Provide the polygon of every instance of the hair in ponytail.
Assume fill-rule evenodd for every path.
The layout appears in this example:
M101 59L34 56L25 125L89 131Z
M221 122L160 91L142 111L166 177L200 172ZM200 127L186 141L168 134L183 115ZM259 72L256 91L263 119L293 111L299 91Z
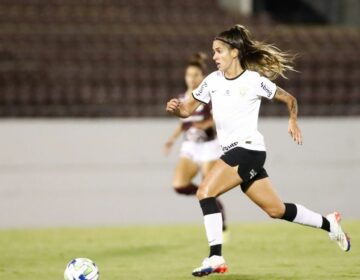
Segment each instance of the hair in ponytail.
M272 80L277 78L279 76L286 78L285 73L288 70L295 71L292 65L295 56L286 52L283 52L278 48L272 45L257 41L251 39L251 35L248 29L243 26L238 24L227 30L220 33L215 39L222 41L231 46L231 48L235 48L239 50L239 60L243 69L246 69L256 71Z
M207 62L207 56L205 53L201 52L197 52L188 62L186 67L190 67L191 66L199 68L202 72L204 74L206 73L207 67L206 60Z

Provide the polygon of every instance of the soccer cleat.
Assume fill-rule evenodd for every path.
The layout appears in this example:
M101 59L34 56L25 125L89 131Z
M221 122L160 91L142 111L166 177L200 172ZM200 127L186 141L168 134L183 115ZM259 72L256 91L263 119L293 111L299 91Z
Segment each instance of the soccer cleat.
M204 259L201 266L193 270L192 274L193 276L200 277L208 275L214 273L224 273L228 271L228 268L223 257L214 255L214 256L207 258Z
M336 241L340 248L344 251L349 251L351 246L350 243L350 239L348 235L342 230L340 223L341 219L341 216L339 212L334 212L330 214L326 216L326 217L330 223L330 230L331 230L329 234L330 239Z

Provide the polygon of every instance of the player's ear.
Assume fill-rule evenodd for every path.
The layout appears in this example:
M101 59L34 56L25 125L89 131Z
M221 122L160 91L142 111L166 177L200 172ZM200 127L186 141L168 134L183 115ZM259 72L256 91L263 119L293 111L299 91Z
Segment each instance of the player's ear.
M237 58L239 55L239 50L235 48L232 48L230 52L230 53L232 57L233 58Z

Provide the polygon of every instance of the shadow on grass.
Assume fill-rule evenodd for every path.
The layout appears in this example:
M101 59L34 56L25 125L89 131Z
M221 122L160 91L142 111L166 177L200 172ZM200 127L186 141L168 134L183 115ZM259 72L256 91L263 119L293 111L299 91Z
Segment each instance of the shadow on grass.
M300 280L299 278L289 277L291 276L286 276L275 274L254 275L238 274L227 274L225 275L212 275L211 279L214 280L281 280Z
M146 246L134 246L120 247L109 249L108 247L106 250L102 250L102 254L108 256L113 256L120 257L118 256L135 257L142 257L152 255L155 257L159 255L162 256L169 253L177 248L176 246L164 246L152 245L148 245Z

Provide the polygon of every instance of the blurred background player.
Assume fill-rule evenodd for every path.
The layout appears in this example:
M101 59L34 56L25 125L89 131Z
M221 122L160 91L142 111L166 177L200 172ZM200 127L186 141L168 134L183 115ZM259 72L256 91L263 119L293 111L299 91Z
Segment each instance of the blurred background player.
M211 113L211 103L200 105L188 118L182 119L168 140L165 144L164 149L165 155L169 154L174 143L179 136L183 134L183 142L181 143L180 154L178 161L176 165L175 172L172 183L173 188L178 194L187 195L195 195L199 187L193 181L194 177L200 172L204 178L222 154L220 146L217 139L215 125ZM185 69L185 83L187 88L185 92L179 95L179 99L184 101L191 97L193 91L198 87L205 77L207 67L206 63L207 57L204 53L198 51L189 61ZM217 198L216 202L223 215L223 231L226 232L226 228L224 208L221 202ZM228 238L224 235L225 240Z

